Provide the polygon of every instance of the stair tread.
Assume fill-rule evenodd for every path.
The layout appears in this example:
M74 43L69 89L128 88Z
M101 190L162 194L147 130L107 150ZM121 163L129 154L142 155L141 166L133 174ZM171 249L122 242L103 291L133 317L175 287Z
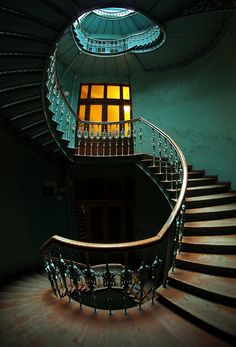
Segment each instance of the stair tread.
M210 266L213 268L217 267L218 268L222 268L235 269L235 276L236 274L236 255L232 254L212 254L188 252L181 252L181 253L177 255L176 259L182 261L198 264Z
M224 235L200 236L184 236L183 239L182 243L187 244L207 245L214 245L219 246L217 245L228 246L236 246L236 234L234 235Z
M198 208L186 209L186 214L204 213L208 213L224 211L231 211L236 210L236 203L233 203L229 204L221 205L205 207Z
M232 336L236 336L236 309L222 304L212 302L206 299L201 298L170 286L166 288L159 288L158 293L167 300L184 311L195 317L201 321L206 323L211 326Z
M217 227L222 227L235 226L236 228L236 218L227 218L223 219L211 220L201 221L185 222L184 227L193 228L203 228L208 227L212 228Z
M222 296L226 296L233 299L236 299L236 290L235 292L236 284L236 279L234 278L228 277L216 276L212 274L207 274L188 270L176 268L174 273L170 273L168 277L177 281L194 287L199 288L212 293L215 293Z
M236 193L230 192L224 192L226 193L215 194L205 195L189 197L186 198L186 202L201 201L208 200L221 199L229 197L236 197Z
M225 184L214 184L212 185L205 185L201 186L187 187L187 190L191 190L206 189L217 188L226 187L229 185Z

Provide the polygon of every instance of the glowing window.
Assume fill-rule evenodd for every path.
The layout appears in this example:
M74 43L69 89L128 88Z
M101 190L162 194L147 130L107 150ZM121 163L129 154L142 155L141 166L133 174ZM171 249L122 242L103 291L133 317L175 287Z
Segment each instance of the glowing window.
M90 105L90 116L89 118L90 122L101 122L102 120L102 105ZM94 132L97 132L99 130L101 132L100 126L98 125L94 125L93 128Z
M79 108L79 118L82 120L86 119L85 118L85 113L86 105L80 105Z
M124 120L127 121L131 119L130 115L131 113L131 109L130 105L124 105ZM125 126L125 135L127 136L128 129L131 128L130 125L130 123L126 123Z
M108 122L112 122L119 121L120 119L120 109L119 105L108 105L107 108L107 120ZM114 124L109 127L110 128L109 130L115 131L117 129L119 132L118 126Z
M108 85L107 88L107 98L112 99L120 99L120 86L118 86Z
M95 98L99 99L104 98L104 85L92 85L91 88L91 98Z
M130 87L128 86L123 86L123 99L126 100L130 100Z
M80 98L82 99L86 99L88 96L88 85L82 85L81 90Z

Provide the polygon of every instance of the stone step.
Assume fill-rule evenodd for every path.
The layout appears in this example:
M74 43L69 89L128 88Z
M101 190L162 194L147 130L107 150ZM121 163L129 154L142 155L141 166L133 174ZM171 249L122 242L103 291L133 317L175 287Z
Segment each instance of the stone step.
M184 235L188 236L195 235L212 235L234 234L236 231L236 219L235 217L233 218L229 218L213 220L201 221L185 222L184 227Z
M184 236L182 240L181 249L183 251L199 252L204 253L202 252L211 253L226 253L231 254L236 253L236 234L232 235L222 235L200 236Z
M203 186L207 185L211 185L215 184L216 180L216 176L211 176L211 177L193 178L189 178L188 181L187 186L188 188L193 187L199 186L199 185ZM171 188L175 188L176 186L176 180L164 180L160 181L165 185L165 187L169 189Z
M236 203L231 204L222 205L216 206L202 207L200 208L186 209L185 218L186 221L208 220L236 217Z
M236 202L236 192L223 192L225 193L216 194L204 195L191 197L187 197L186 200L186 204L187 208L197 208L211 206L223 205L224 204L232 203Z
M208 254L204 253L182 252L176 256L176 267L182 268L187 270L191 270L200 272L223 276L236 277L236 255L228 254L214 254L210 253Z
M232 339L236 337L236 309L222 304L212 302L181 290L173 287L169 285L167 288L162 288L164 287L158 289L159 299L160 300L183 314L195 322L197 322L212 331L217 332L221 335L227 337L228 339Z
M174 273L170 273L168 277L168 283L175 287L185 290L190 293L208 299L219 302L223 304L232 306L236 306L236 279L234 278L218 276L191 271L176 268Z
M221 193L225 192L229 190L230 186L229 184L211 184L213 185L208 185L189 187L187 189L186 196L188 197L204 195L215 194ZM173 197L175 197L176 191L175 189L167 189Z

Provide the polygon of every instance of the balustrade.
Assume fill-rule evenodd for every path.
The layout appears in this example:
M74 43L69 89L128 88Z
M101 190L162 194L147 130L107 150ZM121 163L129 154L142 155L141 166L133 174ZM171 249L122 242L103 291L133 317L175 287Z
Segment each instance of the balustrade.
M73 23L74 33L72 30L72 34L75 33L75 42L78 42L78 46L80 50L93 54L102 55L112 55L131 52L134 53L138 53L146 51L150 51L156 49L162 45L165 40L165 36L164 32L158 25L154 25L143 31L140 31L134 34L126 36L120 39L101 39L91 38L88 33L83 30L82 23L81 25L82 20L78 19Z
M157 255L152 265L147 265L142 261L141 266L137 269L132 270L126 265L110 263L92 266L89 263L85 264L74 261L73 256L69 261L63 258L61 248L56 247L51 247L50 251L43 254L45 267L53 294L61 299L67 296L70 303L73 300L79 302L81 308L85 305L91 306L95 313L99 308L108 310L110 315L114 309L123 309L126 315L130 307L138 306L141 311L142 304L148 301L153 303L157 287L159 286L163 275L163 261ZM119 302L113 302L117 297ZM102 306L101 303L101 296L102 298Z

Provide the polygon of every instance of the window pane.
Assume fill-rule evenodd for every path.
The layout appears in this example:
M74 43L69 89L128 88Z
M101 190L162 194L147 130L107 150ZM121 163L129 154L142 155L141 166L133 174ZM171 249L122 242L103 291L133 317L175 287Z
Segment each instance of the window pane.
M88 96L88 85L82 85L81 90L80 98L83 99L87 98Z
M86 105L80 105L79 108L79 115L78 115L81 120L84 120L85 118L85 113Z
M89 118L90 122L101 122L102 120L102 105L91 105L90 108L90 113ZM101 126L97 125L94 125L93 128L95 133L99 130L101 133Z
M130 120L131 116L130 118L130 112L131 108L130 105L124 105L124 120L126 121ZM128 129L131 130L131 128L130 123L125 123L125 136L127 136L128 130Z
M91 90L91 98L104 98L104 86L102 85L92 85Z
M112 99L120 99L120 86L107 86L107 98Z
M120 109L119 105L108 105L107 110L107 121L110 122L119 121L120 119ZM119 132L119 126L115 125L112 125L108 127L108 131L110 130L115 131L117 129Z
M126 100L130 100L130 87L128 86L123 86L123 99Z

